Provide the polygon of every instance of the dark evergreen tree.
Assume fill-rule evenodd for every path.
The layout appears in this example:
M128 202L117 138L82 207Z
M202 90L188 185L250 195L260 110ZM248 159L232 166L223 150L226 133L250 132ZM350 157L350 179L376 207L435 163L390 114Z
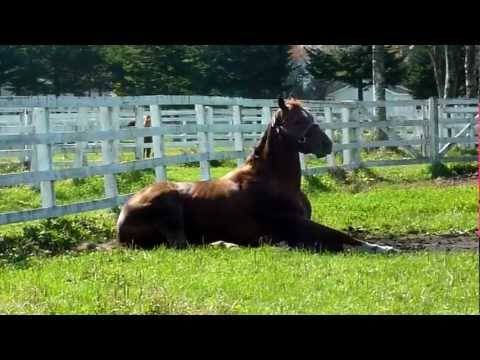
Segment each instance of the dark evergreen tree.
M289 47L285 45L210 45L204 47L202 56L205 76L204 81L198 89L209 95L241 96L245 97L264 98L274 97L286 90L286 81L291 69L289 54Z
M411 52L407 58L407 66L406 75L402 82L403 85L411 90L414 98L419 99L424 99L435 96L438 96L433 67L430 57L425 48L415 47Z
M14 77L14 72L18 69L19 63L19 55L17 50L15 46L0 46L0 87L11 88Z
M324 80L334 80L344 82L358 88L358 99L363 101L363 91L365 87L372 84L372 50L370 45L356 45L338 49L328 52L318 49L307 49L310 59L306 69L314 78ZM401 81L404 70L402 63L402 58L393 51L387 46L385 46L385 81L387 85L396 85Z
M94 88L111 88L111 72L108 64L102 54L102 47L90 46L37 46L15 46L15 55L16 65L10 76L11 87L16 95L29 95L50 94L59 95L70 93L76 95L84 95Z

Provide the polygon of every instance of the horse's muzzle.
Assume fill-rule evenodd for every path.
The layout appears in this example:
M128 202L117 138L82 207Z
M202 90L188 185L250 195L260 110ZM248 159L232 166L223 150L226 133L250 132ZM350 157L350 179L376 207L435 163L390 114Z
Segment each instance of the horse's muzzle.
M318 152L320 153L315 153L315 156L318 158L322 158L330 154L331 153Z
M319 151L314 153L318 159L326 156L332 153L333 147L333 143L332 143L329 138L327 143L326 143L324 148Z

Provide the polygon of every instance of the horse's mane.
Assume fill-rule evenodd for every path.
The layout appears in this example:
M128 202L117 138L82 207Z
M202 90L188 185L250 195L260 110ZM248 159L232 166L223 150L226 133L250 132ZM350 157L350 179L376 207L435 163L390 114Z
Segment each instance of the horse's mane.
M271 131L271 124L269 124L258 144L254 146L253 153L247 157L246 161L244 162L247 164L253 165L258 157L258 154L261 149L265 146L269 132Z

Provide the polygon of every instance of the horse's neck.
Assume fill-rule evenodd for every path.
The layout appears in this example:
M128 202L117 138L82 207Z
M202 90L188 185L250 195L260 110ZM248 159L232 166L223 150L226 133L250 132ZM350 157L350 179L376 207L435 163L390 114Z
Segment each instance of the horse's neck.
M298 152L291 149L285 144L280 143L279 139L272 133L274 131L270 127L264 135L257 149L258 156L255 161L255 169L259 174L266 175L278 186L285 190L296 191L300 189L301 175L301 170Z

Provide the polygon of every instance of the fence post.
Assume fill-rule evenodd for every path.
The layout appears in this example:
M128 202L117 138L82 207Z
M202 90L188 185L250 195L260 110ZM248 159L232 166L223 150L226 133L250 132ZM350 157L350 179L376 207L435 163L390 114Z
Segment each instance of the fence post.
M272 119L271 109L269 106L266 106L262 107L262 124L267 125L269 124Z
M23 150L19 159L21 163L23 163L24 167L29 167L29 163L31 162L31 158L29 154L29 149L28 145L24 145ZM24 110L19 114L20 118L19 125L25 128L20 132L23 134L28 134L27 129L28 124L27 122L27 118Z
M343 152L343 164L344 166L348 166L352 165L353 156L352 151L351 149L344 149ZM350 128L347 127L342 129L342 145L346 145L351 143L352 138ZM345 107L343 108L342 109L342 123L348 124L349 120L350 122L350 117L351 111L349 107Z
M352 127L354 128L350 128L350 142L355 144L358 146L352 150L352 167L356 168L360 167L361 159L361 153L360 138L361 128L357 127ZM358 123L360 120L360 109L356 106L352 111L349 121Z
M243 151L243 134L240 128L239 130L234 132L234 150L237 151ZM234 104L233 109L233 125L237 125L240 126L241 124L241 111L240 106ZM243 157L236 160L237 164L237 167L240 167L244 162L244 161Z
M265 106L263 107L262 108L262 118L261 123L266 126L265 127L264 130L259 133L257 133L257 143L259 142L269 124L272 120L272 111L270 107L271 106Z
M332 154L327 155L326 158L328 166L334 169L336 168L336 164L335 153L333 150ZM331 107L325 107L324 109L325 119L325 123L328 124L332 124L332 112ZM334 141L333 130L331 129L326 129L325 131L326 135L330 138L332 142Z
M429 100L427 99L422 107L423 121L423 125L422 129L423 133L423 139L425 142L422 146L423 152L423 156L428 158L429 154L429 133L430 129L429 124Z
M37 171L38 169L38 161L37 146L33 145L31 145L31 154L30 171ZM33 109L29 111L27 109L26 112L26 117L28 125L33 125L34 127L33 118ZM36 132L34 128L33 133Z
M187 132L186 132L181 135L180 136L181 142L184 148L186 149L189 147L188 134ZM185 116L181 122L181 126L183 126L184 127L188 125L188 120L187 122L186 118Z
M37 152L37 157L38 161L37 166L38 171L50 171L53 169L52 148L52 144L36 144ZM35 132L38 134L45 134L49 133L49 113L47 108L33 108L33 121L35 128ZM41 181L40 186L42 207L47 208L55 206L55 202L54 181Z
M208 141L207 132L203 131L198 131L197 134L199 145L199 152L200 156L208 156ZM197 125L203 126L206 123L205 118L205 109L203 105L195 104L196 121ZM210 180L210 164L208 160L200 160L200 164L201 180Z
M476 122L472 123L471 123L469 131L471 142L469 145L469 149L474 150L476 145L475 144L476 140L476 136L475 132L476 128ZM476 115L474 113L473 115L474 119ZM479 107L480 105L480 100L479 102ZM477 114L478 116L478 111Z
M83 141L76 143L76 154L74 162L74 167L79 167L86 166L88 162L87 159L86 152L87 142ZM88 108L84 107L79 107L78 112L78 119L77 132L84 132L88 130Z
M103 107L99 107L99 120L102 131L112 130L112 111L110 107L105 107L101 106ZM104 183L105 193L107 198L111 198L116 197L118 193L116 180L114 174L104 174ZM101 142L103 163L105 165L114 163L113 143L113 139L109 140L104 140Z
M112 129L115 130L120 130L120 107L115 105L112 109ZM121 160L121 153L120 140L116 139L114 140L113 141L113 151L114 161L116 162L120 162Z
M214 141L215 141L214 137L215 133L214 133L213 129L208 132L207 140L208 144L207 148L209 153L213 153L215 152ZM206 108L205 106L206 112L206 124L210 126L215 124L214 123L214 118L213 109L211 106L207 106Z
M135 159L138 160L143 160L144 146L144 137L138 137L136 138L136 142ZM135 121L135 127L138 128L142 128L144 127L143 118L144 114L144 110L142 106L136 106Z
M25 167L29 169L31 171L35 171L33 162L34 162L33 158L34 156L35 146L29 145L25 145L24 148L24 163ZM25 108L22 113L21 117L23 120L23 125L26 129L25 134L31 134L30 130L32 125L32 121L31 112L29 112Z
M304 175L308 174L308 168L306 160L306 154L299 152L299 157L300 167L302 175Z
M164 136L161 134L152 137L153 153L153 158L164 158ZM162 124L161 123L161 111L159 105L150 105L151 125L152 128L160 128ZM167 179L166 168L164 164L156 167L155 168L156 181L163 181Z
M437 166L440 162L439 149L439 126L438 102L437 98L431 98L428 99L429 109L429 147L429 151L430 159L432 166L433 175L436 176L436 172L435 170Z

